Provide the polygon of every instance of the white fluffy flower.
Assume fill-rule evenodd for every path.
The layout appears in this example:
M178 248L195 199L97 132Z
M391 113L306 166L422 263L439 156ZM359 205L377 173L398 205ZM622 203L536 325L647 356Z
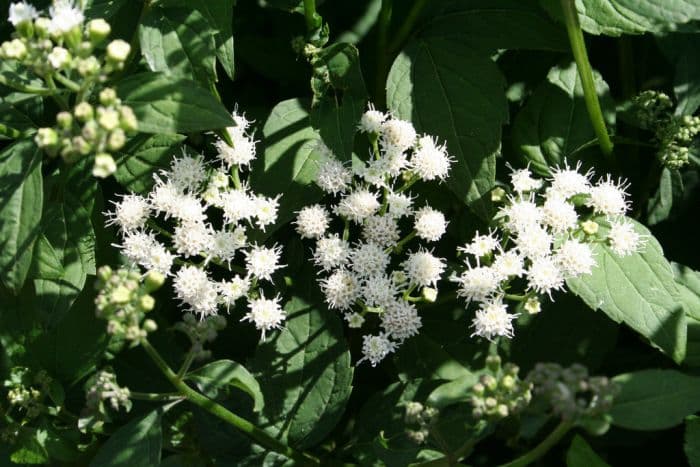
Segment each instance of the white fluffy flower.
M151 251L158 243L155 239L153 234L141 231L134 231L126 234L122 240L122 244L117 246L121 247L123 254L133 263L143 264L147 262Z
M503 337L512 338L514 333L512 321L519 315L507 313L507 305L502 302L501 297L487 302L482 303L476 313L472 323L474 330L471 336L479 336L487 339L491 341L496 337Z
M27 21L31 21L38 16L38 12L34 6L24 1L20 2L12 3L9 8L8 20L14 27L22 23Z
M491 267L487 266L479 266L474 268L470 267L462 272L460 276L451 278L451 280L458 283L459 287L457 292L459 296L466 298L467 301L483 301L498 291L500 286L500 278L496 271Z
M590 274L592 269L596 264L591 247L587 244L574 239L568 239L557 250L555 256L555 260L567 276L576 277L585 274Z
M598 182L595 186L590 189L590 198L587 202L587 205L593 208L596 212L610 216L622 215L626 213L629 208L629 204L626 198L627 194L626 191L627 185L622 181L615 182L608 176L607 178Z
M401 264L411 283L421 287L435 286L437 282L440 278L446 267L444 261L440 258L436 257L428 251L421 250L409 254L407 259Z
M164 181L157 177L154 177L156 182L154 187L149 196L150 202L153 208L154 209L165 214L166 219L174 215L174 214L179 208L180 202L183 196L179 189L173 185L170 181Z
M381 326L392 338L400 342L417 334L422 325L421 319L417 312L417 308L412 304L403 300L392 302L381 316Z
M245 228L238 227L233 231L222 230L213 232L211 239L211 243L208 247L209 253L223 261L229 263L233 260L237 251L245 246L246 242Z
M623 220L619 220L611 223L607 238L611 248L617 255L624 256L638 252L644 245L645 240L643 236L638 233L631 222Z
M174 231L173 240L173 244L177 252L181 254L185 257L197 256L209 250L214 240L212 227L201 222L186 222L176 227Z
M249 274L257 278L272 281L272 273L284 266L279 263L281 247L277 246L270 248L262 247L254 244L249 250L245 252L246 256L246 267Z
M361 177L370 185L380 187L388 186L385 179L389 172L389 166L387 158L383 157L380 159L372 159L365 164L354 169L354 172Z
M579 162L573 170L567 166L552 169L551 185L547 192L548 196L557 196L566 199L578 194L584 194L589 193L591 187L590 182L590 172L583 174L578 172L581 164Z
M155 241L151 248L148 256L142 264L147 270L157 271L166 276L170 274L174 262L175 256L171 253L162 245Z
M529 258L533 259L548 255L551 253L552 243L554 239L552 235L543 228L537 225L533 225L520 231L515 241L515 242L520 253Z
M314 253L313 258L316 265L327 271L346 264L350 253L350 247L347 241L343 240L336 234L325 237L318 240Z
M233 142L233 146L229 146L224 140L219 139L214 144L217 151L218 158L229 168L233 166L247 166L256 158L256 152L255 141L251 138L241 133L236 133L232 138Z
M384 274L377 274L379 275L372 276L363 281L361 287L361 295L366 305L374 307L386 307L389 303L393 302L398 291L396 286L392 279Z
M360 284L358 279L355 275L348 271L343 269L339 269L332 274L327 278L320 281L321 287L324 294L326 302L331 309L336 309L345 310L350 308L355 302L359 296L360 292Z
M499 215L507 217L506 226L510 231L517 232L538 224L542 221L543 213L541 209L536 205L532 199L527 199L519 197L511 197L508 204L499 211Z
M62 47L57 46L52 49L51 53L48 54L47 59L53 68L57 70L62 68L66 66L69 62L71 57L69 51Z
M387 356L396 350L396 344L390 340L384 332L380 334L375 336L371 335L367 335L363 336L363 344L362 346L363 358L358 361L358 364L365 360L369 361L373 368Z
M446 231L447 221L442 213L428 206L424 206L418 210L415 214L414 228L418 237L428 241L438 241Z
M201 186L206 180L206 168L203 156L199 155L191 156L184 154L180 157L175 157L171 163L169 171L165 173L176 188L182 191L198 191Z
M256 224L260 229L264 231L266 226L276 223L279 204L278 197L271 198L262 196L256 196L253 200L254 203L255 215L257 219Z
M380 246L374 243L360 243L350 251L350 263L353 270L360 277L367 277L376 276L384 273L389 263L390 259L389 254Z
M76 6L72 0L55 0L53 5L49 11L51 18L49 25L49 31L52 35L57 36L68 32L82 24L84 17L82 10Z
M530 289L542 294L547 294L551 297L551 292L555 290L561 290L564 285L564 274L562 270L555 260L551 257L541 257L533 260L527 272L528 285Z
M564 198L555 196L556 197L548 197L542 208L543 218L543 222L551 228L554 233L563 233L577 226L578 219L578 215L573 205L567 202Z
M360 189L349 194L342 199L335 209L336 214L355 222L360 223L380 209L380 205L375 194L365 189Z
M352 178L352 172L336 159L332 158L328 158L320 164L316 178L316 184L325 192L334 194L343 193L347 190Z
M410 215L412 212L412 205L413 201L411 197L403 193L389 193L387 197L388 207L388 213L396 218L400 218L404 216Z
M256 206L255 201L244 188L225 191L220 196L222 207L224 214L224 219L227 224L236 223L253 218L256 213Z
M275 329L279 329L286 318L286 314L279 303L279 296L272 299L266 299L262 293L260 298L248 301L249 311L240 321L249 321L253 323L257 329L261 331L262 335L262 340L264 340L268 331Z
M247 295L251 285L249 280L250 279L238 276L234 276L230 281L222 281L217 284L217 286L220 296L220 302L226 306L227 310L239 299Z
M397 221L392 217L388 215L379 216L378 214L367 218L364 223L362 233L363 238L367 241L375 243L385 248L395 244L400 240L400 235Z
M532 178L532 174L528 168L523 169L513 170L510 175L511 183L515 192L521 194L533 191L539 190L543 184L542 180Z
M177 200L177 203L171 207L171 215L185 223L202 223L206 218L205 209L200 200L200 199L192 195L180 195Z
M315 239L323 237L328 227L330 220L329 215L325 208L317 204L315 205L305 207L299 211L295 222L296 226L296 230L302 238L315 238Z
M359 131L372 134L379 134L382 128L382 124L387 118L386 114L375 109L373 105L368 103L368 109L362 116L358 127Z
M412 124L407 121L396 119L389 119L382 123L381 130L380 144L385 151L390 152L402 152L413 146L416 139L416 132Z
M438 145L433 137L429 136L423 136L418 141L417 148L411 159L410 166L413 171L424 181L429 181L437 179L443 180L447 177L452 161L446 151L445 145Z
M525 273L523 257L517 252L513 250L510 250L496 255L492 267L499 279L500 280L504 280L510 277L520 277Z
M216 314L218 301L217 288L217 283L210 280L205 271L194 266L185 266L178 271L173 281L173 285L178 299L188 306L190 310L201 315L202 317Z
M478 231L477 231L472 240L472 242L458 249L466 253L471 254L478 258L485 256L493 252L499 246L499 239L495 237L494 232L489 232L488 234L480 235Z
M143 227L148 219L150 214L150 208L146 199L139 195L131 194L123 196L121 202L113 202L115 208L113 212L106 213L108 217L107 225L116 225L124 232L128 232Z

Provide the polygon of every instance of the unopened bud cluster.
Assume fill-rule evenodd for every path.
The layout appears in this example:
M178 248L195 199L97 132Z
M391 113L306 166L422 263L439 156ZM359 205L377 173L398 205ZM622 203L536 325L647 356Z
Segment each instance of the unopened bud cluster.
M3 384L7 391L6 400L9 406L8 414L11 410L16 410L20 412L24 421L35 418L46 410L44 402L45 397L48 393L51 379L44 371L34 372L25 367L15 367L10 370L9 378L5 380Z
M490 421L496 421L521 412L530 402L532 398L532 383L519 379L519 369L516 365L509 363L502 365L500 357L494 355L487 357L486 365L486 373L480 376L479 381L470 388L471 395L472 415L475 419L486 419Z
M223 330L226 326L227 322L225 317L220 315L215 315L206 317L200 320L191 313L186 313L183 317L182 321L175 324L174 328L186 334L190 341L192 346L191 351L195 360L205 360L211 357L211 351L203 348L205 344L215 341L219 331Z
M587 419L603 419L612 408L615 396L619 391L619 387L605 376L589 376L588 371L583 365L575 364L567 368L555 363L538 363L532 371L527 375L527 381L532 383L534 395L548 403L553 413L564 420L575 422Z
M439 414L438 410L432 407L426 407L419 402L412 401L407 404L405 409L404 420L405 424L409 426L405 432L407 437L413 442L420 445L427 441L430 433L430 429Z
M255 140L248 132L251 123L235 111L232 116L237 125L226 129L231 143L219 138L214 144L218 158L216 165L199 154L191 154L184 150L181 156L172 159L169 169L154 175L155 183L151 191L145 196L134 194L125 195L108 214L108 224L118 227L121 240L118 246L127 259L148 271L156 271L172 278L173 290L186 309L202 319L231 309L242 302L247 302L249 310L240 320L252 322L264 338L266 333L281 327L286 317L278 296L266 298L262 290L263 282L272 283L274 274L285 265L280 264L281 250L279 246L266 247L250 241L249 237L262 231L277 221L278 197L268 197L256 194L244 183L239 182L239 169L249 166L256 156ZM220 280L213 278L216 273Z
M123 338L136 343L158 328L152 319L144 319L145 315L154 308L155 300L150 294L157 289L164 283L165 277L157 271L151 271L144 277L137 271L133 270L121 269L114 271L108 266L103 266L98 270L96 285L100 292L95 300L97 317L108 321L107 332L111 335Z
M129 106L123 105L112 88L105 88L99 94L99 105L94 106L84 101L77 104L72 112L62 111L56 117L57 124L55 128L48 127L40 128L35 137L35 143L51 157L61 156L66 163L73 163L85 156L95 154L93 169L93 175L102 179L115 172L117 168L112 153L120 150L126 142L127 135L136 131L138 127L137 119Z
M641 127L655 133L655 140L659 147L657 157L663 165L671 169L679 169L689 163L689 156L696 137L700 131L700 117L673 115L673 105L670 98L666 94L655 91L644 91L633 98L631 103L634 117Z
M85 24L83 11L72 0L55 0L49 10L49 17L42 16L35 7L26 2L12 3L9 10L9 20L15 27L14 38L0 45L0 59L15 61L29 70L38 78L44 81L48 92L67 105L66 92L78 94L73 111L64 110L57 115L55 127L39 128L35 138L36 144L52 157L60 156L69 164L89 154L95 154L93 175L103 178L113 173L117 167L111 154L122 148L125 143L127 134L137 130L137 121L131 108L121 104L113 89L105 88L99 94L99 102L92 106L87 99L94 86L105 82L112 72L122 69L125 61L130 52L130 45L119 38L107 44L104 55L96 51L103 46L112 29L104 19L95 19Z
M458 284L458 295L470 303L479 304L472 323L473 335L492 340L497 337L513 337L513 321L519 314L509 312L506 300L517 301L529 315L540 312L542 300L552 297L553 292L565 289L565 280L590 273L597 264L591 244L605 242L616 255L623 256L635 253L643 247L644 239L624 215L629 209L625 183L606 177L593 182L593 173L566 166L553 169L550 179L536 179L527 168L511 172L511 191L494 218L495 229L485 234L476 233L471 242L458 249L465 254L465 268L450 278ZM597 221L604 220L610 225L604 234ZM520 295L514 293L516 286L525 288Z
M122 408L127 412L131 410L132 406L129 389L125 387L120 387L117 382L116 375L111 369L103 369L92 375L87 381L85 385L85 406L81 414L79 422L79 426L82 431L93 430L100 430L103 424L110 421L108 408L114 411L118 411Z
M435 244L444 234L448 223L443 214L425 203L419 205L408 189L418 181L442 181L446 179L452 162L444 147L431 136L417 134L412 124L378 111L371 106L359 122L359 129L368 136L373 149L367 162L352 168L339 161L326 146L320 143L321 160L315 183L332 198L328 205L307 206L298 212L296 228L301 237L315 241L313 260L319 268L319 282L329 308L341 311L351 328L361 328L366 324L367 313L379 314L381 332L363 336L363 359L375 366L407 339L417 334L422 324L415 303L435 301L437 294L436 287L446 267L444 259L435 256L424 245Z
M39 77L48 81L57 75L79 75L83 80L103 82L112 71L121 69L130 52L130 45L121 39L113 40L106 45L105 57L95 55L96 47L102 47L111 30L110 25L103 19L94 19L85 24L83 10L71 0L54 0L46 16L42 15L34 6L24 1L10 4L8 20L15 28L12 40L4 42L0 46L0 58L4 60L14 60L30 69ZM64 83L59 78L58 83Z

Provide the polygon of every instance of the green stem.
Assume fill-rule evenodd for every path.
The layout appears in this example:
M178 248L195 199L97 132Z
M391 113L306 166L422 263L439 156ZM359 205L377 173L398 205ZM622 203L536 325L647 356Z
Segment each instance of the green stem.
M14 128L6 126L7 125L1 124L0 125L0 135L7 137L11 139L15 139L19 138L22 134L22 132Z
M141 344L146 352L173 386L189 401L228 423L233 426L256 443L265 448L282 454L304 466L311 465L320 465L320 461L310 454L297 451L274 438L247 420L235 414L214 401L192 389L177 376L147 339L142 339Z
M405 237L398 242L393 248L393 251L397 254L398 254L402 251L403 247L417 235L417 232L414 230ZM390 251L392 250L391 246L388 250Z
M47 88L32 86L23 84L7 78L4 74L0 74L0 84L14 89L21 92L40 95L51 95L52 91Z
M320 15L316 12L316 0L304 0L304 12L306 24L307 32L310 37L317 29L321 27L322 23L322 19Z
M56 80L62 84L67 88L72 91L77 93L81 90L81 86L76 83L68 78L63 76L59 73L58 72L55 76Z
M182 395L178 393L152 393L134 392L133 391L128 395L132 399L150 401L172 401L184 399Z
M50 91L51 91L51 95L60 107L64 110L68 111L69 109L67 101L60 94L57 88L52 76L50 74L46 75L45 80Z
M388 60L387 39L389 28L391 23L392 9L392 0L382 0L378 21L378 32L376 44L376 58L377 68L375 78L375 103L380 108L386 107L386 94L385 83L388 70Z
M529 297L526 295L508 294L504 294L503 298L510 300L521 302L526 300Z
M412 30L422 10L427 3L427 0L416 0L401 25L390 44L388 49L390 54L396 53L402 46L404 42Z
M233 182L234 188L239 191L242 187L238 166L233 166L231 169L231 177Z
M194 360L195 354L193 345L188 352L182 365L177 374L178 379L182 380L189 370Z
M524 467L532 463L542 457L566 435L573 426L572 422L566 421L562 421L545 439L531 450L511 462L502 465L499 467Z
M592 70L587 53L583 34L575 7L574 0L561 0L561 4L564 16L564 20L569 38L572 51L576 62L579 75L582 83L585 101L589 116L595 132L602 152L608 159L612 160L613 144L608 134L600 105L596 91Z

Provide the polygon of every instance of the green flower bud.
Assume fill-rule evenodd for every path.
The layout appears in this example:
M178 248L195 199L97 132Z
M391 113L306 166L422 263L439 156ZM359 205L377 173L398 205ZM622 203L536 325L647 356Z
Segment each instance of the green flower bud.
M126 286L120 285L113 290L110 296L110 302L117 304L124 304L128 303L131 299L131 292Z
M125 61L129 54L131 50L130 44L120 39L118 39L109 43L106 50L107 54L107 60L111 62L119 67L123 66L123 62Z
M118 98L116 92L113 88L105 88L100 92L99 96L99 100L102 105L106 106L110 106L116 103Z
M96 57L90 55L89 57L78 59L76 65L78 72L81 76L86 77L95 75L99 72L100 68L100 64Z
M581 224L581 226L584 232L588 235L596 235L599 229L599 224L591 220L587 220Z
M147 274L144 281L144 289L149 293L154 291L160 288L164 284L165 280L165 276L161 273L154 270L150 270Z
M91 42L96 45L102 41L110 35L111 29L110 25L103 19L99 18L90 21L87 26L87 31Z
M499 203L502 202L505 197L506 193L504 189L500 187L495 187L491 192L491 201L495 203Z
M97 120L100 126L106 130L111 131L115 129L119 126L119 115L117 111L113 109L109 108L105 108L99 107L97 111Z
M74 114L77 119L82 122L85 122L92 119L94 115L93 107L89 103L85 102L81 102L75 106L74 110Z
M57 114L56 119L59 127L66 130L71 128L73 121L73 117L68 111L62 111Z
M114 160L110 154L105 153L101 153L96 155L94 164L92 172L93 176L100 178L105 178L109 176L115 172L117 168L116 164Z
M92 152L92 145L80 136L76 136L78 137L73 138L71 142L74 151L81 155L87 155Z
M126 137L124 132L121 128L117 128L111 132L109 136L107 144L108 144L108 148L112 151L117 151L123 147L126 141Z
M71 60L71 56L68 50L62 47L54 47L47 57L47 59L53 69L57 70L61 69L66 68L70 65Z
M485 386L481 383L477 383L473 385L471 391L476 395L483 395L485 391Z
M49 27L51 23L51 19L44 17L38 17L34 22L34 29L38 36L44 38L48 36Z
M500 384L501 387L507 390L510 390L514 388L515 384L515 379L510 375L506 375L501 379Z
M504 418L508 416L509 414L509 410L506 404L499 404L496 408L496 415L500 418Z
M38 146L43 149L49 147L55 147L58 143L58 135L53 128L40 128L37 132L35 137L35 141Z
M486 374L488 375L483 375L480 377L480 381L488 390L492 391L496 389L498 383L496 379L491 375Z
M156 322L151 319L145 319L143 323L143 330L147 332L148 333L154 332L157 330L157 326Z
M119 110L121 122L121 126L125 131L129 132L129 131L133 132L138 130L138 121L130 106L121 106Z
M106 282L111 277L113 272L110 266L106 265L101 267L97 270L97 277L102 281Z
M486 367L491 371L495 373L499 371L501 366L501 358L497 355L489 355L486 359Z
M437 289L430 287L423 287L421 291L422 296L425 301L431 303L435 302L438 293Z
M489 409L495 409L498 404L498 402L496 398L492 397L489 397L485 398L484 403L488 410Z
M523 306L523 307L527 313L532 315L541 312L541 303L537 297L532 297L527 299Z
M27 53L27 49L23 41L16 39L8 42L5 42L1 45L3 58L21 60L26 57Z
M154 308L155 304L155 299L150 295L144 295L140 297L139 302L139 307L140 307L142 311L146 312L150 311Z
M96 142L97 138L99 134L99 128L97 122L93 120L90 120L85 123L82 130L82 134L83 138L89 142Z

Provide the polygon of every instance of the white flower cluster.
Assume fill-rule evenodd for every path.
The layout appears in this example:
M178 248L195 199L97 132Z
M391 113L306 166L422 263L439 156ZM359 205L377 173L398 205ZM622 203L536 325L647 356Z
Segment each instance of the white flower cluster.
M458 284L458 295L479 305L472 323L473 335L491 340L498 336L513 337L513 320L519 315L509 312L505 300L521 301L524 311L533 314L539 312L541 301L546 295L551 300L552 292L564 289L566 279L591 273L596 264L592 243L607 243L615 254L623 256L636 252L644 245L644 239L635 230L633 224L623 216L629 209L625 183L613 181L609 176L592 183L592 172L581 173L579 165L574 168L566 166L554 170L549 180L535 179L528 169L513 170L511 177L512 192L495 217L497 229L486 234L476 234L471 243L459 249L465 254L466 269L450 278ZM610 228L604 238L599 234L599 224L594 220L603 217L609 222ZM515 295L510 289L518 278L526 287L523 295Z
M238 163L231 163L229 155L224 153L232 148L219 141L216 145L221 163L218 168L206 162L202 155L183 155L172 160L170 167L154 177L155 185L146 197L131 193L115 203L114 211L108 213L108 224L117 225L123 239L118 246L129 260L148 270L154 270L173 278L173 286L177 297L189 310L202 318L217 314L220 307L228 311L239 299L246 298L250 310L243 319L251 321L265 336L266 332L280 327L285 317L278 298L266 299L258 288L262 281L272 282L272 274L282 267L280 263L281 247L265 247L248 241L249 229L256 228L263 230L277 219L278 200L253 193L247 186L238 182ZM249 124L243 117L234 113L233 117L239 126L228 129L235 146L248 144L251 140L245 133ZM215 281L213 271L217 271L225 277ZM255 156L254 145L249 148L251 152L248 161ZM235 260L244 260L245 267L234 264ZM229 175L229 169L236 173L235 178Z
M421 239L424 243L437 242L446 231L447 222L443 214L427 205L415 208L416 201L407 190L416 181L444 180L447 176L451 162L443 145L439 145L432 137L418 135L410 122L395 119L371 107L363 116L359 126L360 130L368 134L373 150L370 160L360 168L351 169L336 159L327 147L321 145L321 151L325 153L316 180L319 187L335 198L332 206L315 205L306 207L299 211L295 224L300 237L316 241L312 259L321 271L319 282L329 308L341 311L351 328L363 328L369 313L378 315L381 333L364 335L362 360L368 360L373 367L391 353L406 339L417 334L422 324L415 303L435 300L437 283L446 268L445 262L423 246L412 245L407 253L404 248L412 241ZM332 232L335 226L340 232Z

